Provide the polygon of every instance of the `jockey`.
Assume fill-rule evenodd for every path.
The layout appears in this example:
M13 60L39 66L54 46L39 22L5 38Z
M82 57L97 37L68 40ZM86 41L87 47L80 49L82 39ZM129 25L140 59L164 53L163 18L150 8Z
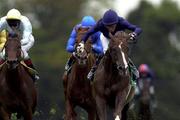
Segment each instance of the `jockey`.
M70 70L73 63L74 63L75 47L74 48L76 41L77 33L77 29L81 27L82 28L90 28L96 24L96 22L92 16L84 16L82 19L81 23L76 25L73 29L71 33L70 37L67 43L66 50L70 53L72 53L72 55L68 60L65 66L65 75L67 75L69 71ZM93 52L95 53L97 58L99 58L103 53L103 49L100 39L100 32L97 32L97 33L91 36L92 44L93 44L92 47Z
M141 28L138 27L132 24L131 24L126 20L119 16L118 16L116 12L110 9L111 10L106 11L102 18L97 22L97 24L84 35L82 40L83 42L80 43L79 46L83 46L84 42L88 39L89 36L99 31L102 32L101 36L101 40L103 47L104 54L108 48L108 46L110 38L109 33L113 34L113 35L118 31L123 31L127 29L128 30L133 31L130 34L130 39L135 41L138 35L142 32ZM139 74L135 66L129 58L129 65L133 74L133 79L136 80L139 76ZM89 80L92 80L94 76L94 74L97 68L98 64L95 64L92 68L87 77L88 77ZM95 62L98 63L100 63L99 62ZM98 60L100 61L100 59Z
M140 76L138 82L137 80L137 85L139 89L142 88L142 85L140 81L146 79L150 81L150 86L151 84L150 88L150 92L151 96L154 96L154 82L153 84L154 80L153 82L154 78L154 75L152 71L148 65L146 64L141 64L138 69L139 73ZM140 93L140 89L139 92L136 94Z
M29 20L26 16L21 15L21 13L16 9L12 9L8 11L7 15L1 18L0 19L0 32L4 31L7 32L13 32L11 31L16 30L20 31L21 36L22 36L21 42L22 52L22 58L23 58L26 65L31 68L35 70L35 69L29 56L27 52L28 52L30 48L34 45L34 38L32 34L32 26ZM2 46L1 47L0 60L0 64L2 64L5 60L5 51L3 50L2 49L4 44L6 40L3 39L6 39L1 37L0 42ZM39 76L37 74L33 76L34 80L40 79L39 78Z

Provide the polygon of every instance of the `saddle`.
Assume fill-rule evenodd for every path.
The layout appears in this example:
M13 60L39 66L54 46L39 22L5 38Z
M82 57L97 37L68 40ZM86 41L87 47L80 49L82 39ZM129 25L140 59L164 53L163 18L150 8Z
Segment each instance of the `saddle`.
M29 73L31 75L39 74L38 73L36 70L29 67L23 62L25 61L20 61L20 65L21 63L26 69ZM5 60L0 66L0 70L1 70L3 66L7 61Z

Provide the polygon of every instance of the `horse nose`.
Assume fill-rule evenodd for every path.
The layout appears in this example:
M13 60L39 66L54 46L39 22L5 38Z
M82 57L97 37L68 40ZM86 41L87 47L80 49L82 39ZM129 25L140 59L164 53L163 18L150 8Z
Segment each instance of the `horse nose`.
M13 60L8 60L7 63L12 64L12 63L16 63L17 61L17 59Z

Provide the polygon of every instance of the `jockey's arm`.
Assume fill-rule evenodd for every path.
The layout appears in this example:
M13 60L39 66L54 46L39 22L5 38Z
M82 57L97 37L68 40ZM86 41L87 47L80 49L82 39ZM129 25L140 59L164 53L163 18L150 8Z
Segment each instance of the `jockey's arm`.
M23 49L27 51L34 45L34 37L32 35L32 26L28 18L24 17L23 17L22 21L21 19L23 26L22 30L23 28L23 33L21 41L22 49Z
M28 35L30 36L26 39L28 39L28 43L23 45L22 46L22 50L24 50L29 51L29 50L34 44L34 37L32 35ZM24 39L23 38L23 40L24 40Z
M100 32L95 33L92 37L93 46L92 44L93 49L92 49L95 53L99 54L103 54L103 48L100 38Z
M86 42L91 35L99 31L99 27L97 23L96 25L89 29L87 33L82 37L82 41Z
M75 28L74 28L71 33L70 38L69 38L67 43L66 50L67 51L71 53L73 53L75 50L74 46L76 41L76 36L77 36Z
M136 33L137 36L141 34L140 33L142 32L142 29L141 28L134 25L130 23L126 20L124 20L123 22L123 26L124 24L127 28L128 29Z
M5 16L4 18L3 16L0 20L0 32L4 30L5 29L6 29L7 24Z

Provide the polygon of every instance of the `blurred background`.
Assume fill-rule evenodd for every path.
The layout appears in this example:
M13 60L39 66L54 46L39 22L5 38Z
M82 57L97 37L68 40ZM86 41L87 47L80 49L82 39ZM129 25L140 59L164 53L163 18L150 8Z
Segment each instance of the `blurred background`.
M111 8L117 11L119 15L125 18L130 22L139 26L143 29L143 32L139 38L138 44L132 46L132 50L130 56L137 66L143 63L147 63L154 71L156 75L155 87L158 106L155 112L154 120L180 120L179 114L180 112L180 39L180 7L179 0L50 0L0 0L0 17L6 15L7 11L12 8L17 8L21 13L29 18L33 26L33 34L35 38L35 45L31 48L29 53L36 67L40 74L40 79L37 86L38 92L38 102L37 113L33 120L59 120L63 119L64 107L64 97L62 83L62 75L64 70L64 66L69 56L69 54L65 51L66 43L73 27L81 21L82 16L86 15L90 15L94 16L96 20L100 19L105 11L110 8Z

